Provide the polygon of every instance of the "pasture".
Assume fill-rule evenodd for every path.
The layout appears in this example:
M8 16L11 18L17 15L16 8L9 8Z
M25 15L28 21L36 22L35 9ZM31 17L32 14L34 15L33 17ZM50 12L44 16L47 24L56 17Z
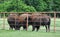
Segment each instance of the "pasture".
M50 32L46 32L45 29L45 27L41 26L41 27L38 32L34 31L32 33L32 27L30 26L28 27L28 31L23 30L22 26L20 30L9 30L9 26L7 22L7 19L5 19L5 30L1 29L3 28L3 18L0 18L0 37L60 37L60 18L56 18L56 32L54 32L54 18L51 19L51 25L50 30L51 28Z

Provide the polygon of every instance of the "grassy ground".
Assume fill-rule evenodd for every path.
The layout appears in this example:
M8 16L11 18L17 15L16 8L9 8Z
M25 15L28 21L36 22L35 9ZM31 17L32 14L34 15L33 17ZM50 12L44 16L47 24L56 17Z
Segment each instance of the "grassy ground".
M50 32L38 31L39 32L33 31L35 32L29 31L25 31L21 30L19 31L7 30L0 30L0 37L60 37L60 31L54 32Z
M3 22L0 18L0 37L60 37L60 19L57 18L56 21L56 32L54 32L54 21L53 23L54 19L52 17L51 22L51 31L49 32L45 32L45 27L43 27L41 26L40 30L38 32L34 31L32 33L31 29L32 31L32 27L30 26L29 25L28 31L23 30L21 26L21 30L15 31L17 30L8 30L9 28L9 26L6 20L5 25L5 30L2 30L3 26L2 28L3 24Z

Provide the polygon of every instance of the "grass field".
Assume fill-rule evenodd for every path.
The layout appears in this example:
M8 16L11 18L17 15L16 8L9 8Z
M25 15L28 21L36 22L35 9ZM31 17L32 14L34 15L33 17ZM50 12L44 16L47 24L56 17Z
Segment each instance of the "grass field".
M52 17L51 22L51 31L49 32L45 32L45 27L41 26L40 30L38 32L34 31L32 33L31 29L32 31L32 27L30 26L29 25L28 31L23 30L21 26L21 30L16 30L18 31L14 30L8 30L9 28L9 26L6 20L5 23L5 30L2 30L3 26L2 28L3 25L3 22L1 18L0 21L0 37L60 37L60 19L58 17L56 20L56 32L54 32L54 19Z

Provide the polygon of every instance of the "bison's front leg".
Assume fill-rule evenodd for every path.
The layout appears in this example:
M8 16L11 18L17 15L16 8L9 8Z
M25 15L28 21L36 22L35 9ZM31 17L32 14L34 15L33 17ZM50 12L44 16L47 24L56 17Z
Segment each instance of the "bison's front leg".
M25 24L23 27L23 30L26 30L27 29Z
M37 30L35 31L38 31L40 27L41 26L36 26Z
M13 30L13 25L10 25L10 26L9 30Z
M36 30L35 29L35 26L32 26L32 31Z
M20 30L21 25L20 27L20 25L15 25L14 29L15 27L15 30Z

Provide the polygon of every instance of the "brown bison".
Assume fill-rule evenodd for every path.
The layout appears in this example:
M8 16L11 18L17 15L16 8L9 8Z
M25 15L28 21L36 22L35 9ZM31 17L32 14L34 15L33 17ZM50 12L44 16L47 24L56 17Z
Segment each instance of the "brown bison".
M42 14L32 14L30 17L32 24L33 29L31 30L34 31L36 27L37 31L39 30L40 26L45 26L46 28L46 33L49 29L50 32L50 17L48 15Z
M10 27L11 29L15 28L13 29L18 30L20 29L19 20L19 16L17 14L13 13L12 13L8 16L7 20Z
M19 21L21 22L19 23L23 28L24 29L26 30L27 28L26 23L27 25L27 15L29 17L30 16L32 15L28 14L24 13L26 14L21 14L19 18L21 19ZM29 19L30 18L28 18L28 19Z

